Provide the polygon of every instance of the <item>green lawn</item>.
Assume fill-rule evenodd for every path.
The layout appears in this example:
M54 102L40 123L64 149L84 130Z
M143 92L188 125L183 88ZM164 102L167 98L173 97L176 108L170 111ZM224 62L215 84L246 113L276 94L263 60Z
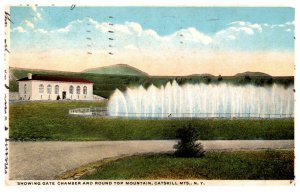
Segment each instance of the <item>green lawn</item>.
M235 119L237 120L221 119L186 119L156 120L152 119L145 120L113 118L87 117L76 117L68 115L68 110L81 107L97 107L106 106L105 102L37 102L17 103L11 104L9 110L10 116L10 120L9 134L11 139L18 140L72 140L76 141L93 140L135 140L158 139L175 139L175 134L177 129L189 123L200 131L200 139L208 140L211 139L294 139L294 119L271 120Z
M106 180L141 179L145 180L158 179L197 179L248 180L294 180L294 151L281 151L249 151L227 152L207 152L203 158L177 158L173 155L161 154L149 155L133 156L125 158L105 164L97 168L96 172L85 176L79 179L101 179Z

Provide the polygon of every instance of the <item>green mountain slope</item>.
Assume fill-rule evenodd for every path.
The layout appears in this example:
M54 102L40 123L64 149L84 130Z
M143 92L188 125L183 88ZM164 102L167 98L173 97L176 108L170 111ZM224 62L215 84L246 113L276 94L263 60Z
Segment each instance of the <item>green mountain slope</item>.
M117 65L106 66L104 67L92 68L84 70L83 73L103 74L114 75L121 75L138 76L148 76L148 74L138 69L133 67L126 64L115 64Z
M259 72L254 72L246 71L248 72L238 73L234 76L247 76L245 75L252 76L256 76L267 77L271 77L271 75L265 73Z
M84 72L80 73L73 72L59 71L44 70L34 69L10 68L9 72L10 72L9 84L10 92L18 91L18 86L17 79L26 77L28 73L53 76L67 77L82 78L90 81L94 83L94 94L107 98L117 89L125 91L127 87L138 86L142 85L146 88L153 84L158 87L165 85L169 82L177 81L177 83L181 85L187 83L203 83L210 84L208 83L216 84L221 82L235 84L235 85L252 84L259 86L263 86L272 84L277 83L286 86L286 87L294 84L294 77L290 76L289 77L249 76L251 78L245 78L245 75L239 76L223 76L222 82L218 80L218 76L213 76L209 77L205 76L142 76L127 75L109 74L97 74Z

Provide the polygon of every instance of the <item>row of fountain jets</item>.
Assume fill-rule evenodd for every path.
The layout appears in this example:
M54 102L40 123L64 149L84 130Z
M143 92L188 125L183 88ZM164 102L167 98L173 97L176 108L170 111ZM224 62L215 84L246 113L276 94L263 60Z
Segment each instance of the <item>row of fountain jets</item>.
M158 87L151 85L147 90L143 86L128 88L124 93L117 89L109 100L108 109L109 116L138 117L155 117L159 118L178 117L242 117L281 118L292 117L294 113L294 94L292 86L285 88L277 84L267 87L260 87L252 85L239 86L223 83L217 85L209 84L186 84L182 86L178 85L176 81L167 83L165 86Z

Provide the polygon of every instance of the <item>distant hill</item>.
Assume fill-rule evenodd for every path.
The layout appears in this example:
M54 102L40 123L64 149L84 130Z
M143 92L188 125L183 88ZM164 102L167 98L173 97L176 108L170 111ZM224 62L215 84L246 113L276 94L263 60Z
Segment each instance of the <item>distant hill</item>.
M254 76L267 77L273 77L270 75L265 73L259 72L254 72L246 71L248 72L238 73L234 76L246 76L246 75L250 76Z
M98 95L105 98L109 98L112 93L117 89L124 91L129 87L142 85L146 88L153 84L158 87L159 87L175 80L181 85L186 83L190 83L194 84L197 83L216 84L220 83L218 76L209 76L209 74L202 74L194 76L149 76L142 72L145 76L141 76L110 74L104 74L84 73L60 71L43 70L39 69L34 69L14 68L10 67L9 86L9 91L14 92L18 91L18 84L17 80L26 77L28 73L40 75L49 75L65 77L82 78L93 82L94 94ZM226 83L230 83L234 85L240 85L251 84L259 86L265 86L270 84L275 83L285 86L285 87L294 85L294 76L271 77L267 76L261 77L261 75L268 75L263 73L256 73L250 72L251 78L245 81L244 75L250 74L249 72L238 74L242 76L223 76L221 81ZM208 76L210 78L203 78ZM256 74L256 77L252 76Z
M192 76L205 77L214 77L214 75L206 73L202 73L204 74L193 74L188 76Z
M138 69L126 64L115 64L117 65L106 66L104 67L92 68L84 70L83 73L104 74L113 75L119 75L136 76L148 76L148 74Z

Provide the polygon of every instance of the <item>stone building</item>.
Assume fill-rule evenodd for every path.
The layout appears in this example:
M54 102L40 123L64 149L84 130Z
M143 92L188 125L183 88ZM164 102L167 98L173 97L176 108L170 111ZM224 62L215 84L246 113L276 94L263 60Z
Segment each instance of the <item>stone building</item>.
M28 73L28 77L23 78L18 80L19 88L19 96L21 100L58 100L62 99L63 100L67 99L70 100L93 100L93 83L87 80L79 78L62 77L56 76L37 75L33 75L30 73Z

